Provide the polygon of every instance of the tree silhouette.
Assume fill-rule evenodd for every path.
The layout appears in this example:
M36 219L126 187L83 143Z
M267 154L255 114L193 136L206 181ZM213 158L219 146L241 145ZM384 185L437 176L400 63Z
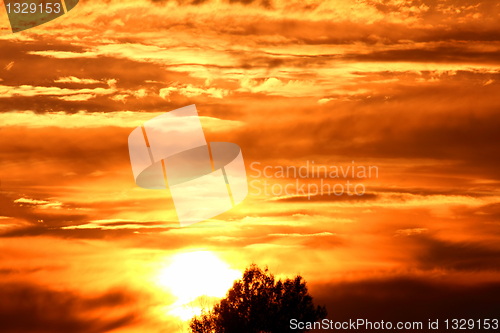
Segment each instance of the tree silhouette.
M203 310L200 316L194 316L191 320L189 325L192 333L254 333L305 332L305 330L290 330L290 320L295 319L302 322L313 322L325 318L327 314L325 307L315 307L311 296L309 295L305 280L299 274L293 279L280 280L276 281L273 275L267 269L261 270L257 265L253 264L245 270L242 278L235 281L232 288L227 292L226 297L214 306L212 310L207 312Z

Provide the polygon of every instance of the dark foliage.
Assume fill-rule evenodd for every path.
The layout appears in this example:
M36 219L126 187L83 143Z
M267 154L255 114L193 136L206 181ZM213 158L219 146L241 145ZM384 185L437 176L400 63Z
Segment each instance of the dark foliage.
M293 279L280 280L276 281L273 275L266 269L262 270L254 264L246 269L242 278L234 282L233 286L228 292L226 296L208 312L204 312L199 316L195 316L190 323L191 333L255 333L304 332L304 330L290 330L290 319L296 319L303 322L313 322L325 318L327 313L325 307L315 307L312 298L308 293L306 283L302 277L298 275Z

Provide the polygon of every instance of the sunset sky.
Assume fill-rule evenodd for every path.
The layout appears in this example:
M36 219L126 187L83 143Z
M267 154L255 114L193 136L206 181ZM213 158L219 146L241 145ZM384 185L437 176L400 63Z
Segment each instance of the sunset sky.
M499 1L432 0L347 0L343 1L283 0L120 0L110 1L84 0L63 17L23 32L12 34L4 5L0 7L0 332L186 332L185 322L203 305L214 304L252 262L268 269L278 277L303 275L316 304L326 305L331 320L370 318L374 320L483 319L498 316L500 305L500 5ZM169 190L146 190L135 185L126 139L133 129L157 115L193 104L197 107L207 141L234 142L241 147L249 182L277 184L320 184L320 178L264 178L251 168L302 166L376 166L379 177L322 179L327 184L363 183L365 195L256 195L255 188L239 206L207 221L180 228Z

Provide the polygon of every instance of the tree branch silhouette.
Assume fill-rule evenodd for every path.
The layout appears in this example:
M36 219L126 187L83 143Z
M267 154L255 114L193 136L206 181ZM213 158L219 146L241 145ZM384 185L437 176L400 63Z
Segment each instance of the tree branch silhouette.
M276 281L274 275L270 273L267 267L263 270L253 263L245 271L242 278L235 281L231 289L227 292L226 296L209 311L202 311L201 315L192 317L189 325L192 333L238 333L242 332L253 333L290 332L290 319L306 322L314 322L325 318L327 314L325 307L318 306L314 307L313 298L309 295L305 280L299 274L293 279L280 280ZM293 332L304 332L307 330L293 330Z

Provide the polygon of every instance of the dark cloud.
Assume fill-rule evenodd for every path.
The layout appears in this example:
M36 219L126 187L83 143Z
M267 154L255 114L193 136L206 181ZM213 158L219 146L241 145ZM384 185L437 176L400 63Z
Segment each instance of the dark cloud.
M480 271L500 271L500 248L494 245L483 242L466 241L458 242L444 241L424 236L417 236L413 238L420 246L418 252L415 256L416 263L419 268L427 270L432 270L437 269L475 272Z
M440 319L439 329L444 330L444 320L449 319L450 324L452 319L497 319L498 309L500 305L500 283L487 283L471 285L454 282L449 278L439 280L408 278L389 278L357 281L334 284L311 286L311 293L314 297L315 304L326 304L329 319L340 322L359 319L365 319L373 322L382 320L386 322L391 321L395 326L398 321L407 321L411 322L420 321L424 323L424 332L429 331L426 326L429 319L433 320ZM471 331L481 331L476 329Z
M479 62L486 64L494 65L499 63L499 59L500 51L491 51L487 52L483 51L471 51L464 47L456 46L443 46L432 48L419 49L418 47L412 48L410 44L410 49L400 50L394 50L379 52L372 52L368 54L350 55L346 55L344 59L351 59L355 61L374 61L387 62L410 61L414 62L449 63L461 63L459 64L468 63L475 64Z
M239 143L250 161L265 161L277 156L283 159L304 161L314 159L318 164L334 162L344 155L354 160L385 159L429 159L437 161L427 166L413 166L410 171L414 174L440 174L446 177L466 175L479 178L500 179L498 165L499 148L494 143L500 139L497 129L500 125L500 118L494 110L498 107L497 99L492 98L496 85L483 86L485 82L493 79L487 74L478 74L468 77L459 73L456 78L436 77L441 82L437 84L385 84L374 95L364 94L353 101L334 101L323 106L308 104L308 114L303 114L304 109L287 105L283 107L273 107L273 113L261 118L257 117L258 127L249 128L244 132L233 132L233 140ZM287 118L286 114L293 114L301 119L298 123L292 118ZM276 118L276 122L264 122L265 117L270 120ZM445 159L453 163L438 163ZM290 138L301 138L299 142ZM381 166L381 176L385 172Z
M49 332L53 333L60 332L106 332L130 325L139 318L139 314L127 309L134 301L134 296L118 290L110 291L100 296L92 297L85 297L69 291L58 291L49 289L36 285L16 283L8 284L2 283L0 287L0 320L2 324L1 330L6 333L33 332ZM122 315L110 318L106 312L125 309Z

